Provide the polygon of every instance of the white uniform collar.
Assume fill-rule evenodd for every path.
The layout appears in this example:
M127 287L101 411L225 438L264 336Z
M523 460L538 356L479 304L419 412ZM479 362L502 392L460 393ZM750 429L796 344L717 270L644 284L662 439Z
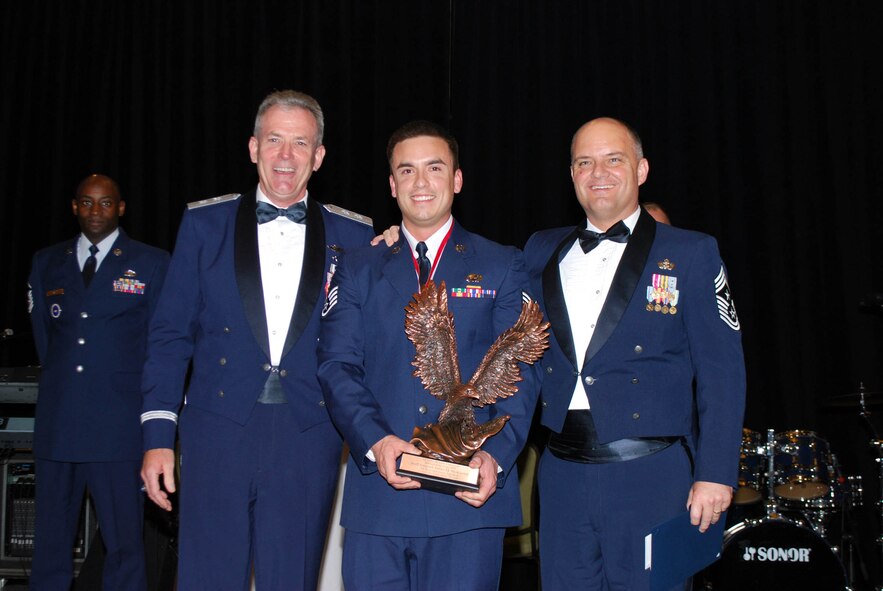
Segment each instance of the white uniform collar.
M446 222L427 239L423 241L427 247L427 257L430 261L430 263L434 263L436 257L442 242L453 224L453 216L451 215ZM420 241L411 235L405 227L403 222L400 227L403 234L408 242L414 257L417 258L416 246Z

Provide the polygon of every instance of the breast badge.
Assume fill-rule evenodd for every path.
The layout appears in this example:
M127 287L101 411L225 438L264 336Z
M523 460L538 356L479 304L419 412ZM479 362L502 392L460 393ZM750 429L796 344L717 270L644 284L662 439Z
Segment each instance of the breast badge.
M652 312L659 312L663 314L676 314L679 295L677 288L677 278L672 276L657 274L652 274L652 285L647 287L647 301L646 310Z

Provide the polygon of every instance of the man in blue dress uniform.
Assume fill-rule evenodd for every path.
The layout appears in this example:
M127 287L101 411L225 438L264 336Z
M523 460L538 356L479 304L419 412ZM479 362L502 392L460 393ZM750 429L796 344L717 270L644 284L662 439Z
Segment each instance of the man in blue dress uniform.
M84 489L88 488L95 505L102 537L107 549L103 575L103 589L124 591L146 589L145 560L142 537L143 501L139 472L141 461L141 436L139 426L141 373L146 354L148 324L156 306L170 258L166 252L131 239L117 225L126 208L116 183L107 176L93 174L81 182L71 205L81 228L79 237L36 252L29 280L31 291L31 322L42 368L36 414L34 450L36 461L36 540L29 585L32 590L68 589L72 579L72 547L79 520Z
M329 282L345 250L368 244L373 234L371 219L319 202L306 190L309 177L322 165L324 117L314 98L295 91L279 91L266 97L259 108L248 150L258 170L259 185L241 196L232 195L191 203L183 216L167 282L151 327L143 384L144 400L142 419L145 450L142 475L149 497L166 511L172 508L167 493L176 490L174 449L176 429L180 437L181 472L178 589L247 589L253 571L258 589L314 589L316 585L335 487L342 443L329 418L316 375L316 350L320 314ZM187 370L191 370L184 399Z
M535 233L524 248L532 285L552 326L551 346L543 358L542 423L553 432L539 467L541 576L544 590L646 590L649 579L644 567L644 537L655 526L689 508L691 522L704 532L729 506L737 474L745 391L745 380L740 327L715 239L708 236L657 223L638 203L638 192L650 169L637 134L620 121L604 118L585 123L574 136L571 148L571 174L576 194L588 220L580 225ZM694 403L700 429L693 440Z
M350 252L336 274L325 307L319 354L319 375L330 412L351 450L346 475L341 522L346 530L343 554L343 575L346 589L476 590L497 589L500 571L504 528L521 522L518 480L514 464L527 435L536 400L536 368L522 365L523 380L516 395L475 411L478 424L505 414L512 417L508 424L473 456L470 465L479 469L479 491L449 495L420 490L418 481L396 475L396 462L403 452L420 453L409 441L414 428L436 420L444 403L430 395L413 373L414 346L404 334L405 307L427 279L446 284L450 312L454 315L459 363L463 376L470 376L498 335L516 323L527 281L520 253L515 248L498 245L462 228L451 215L452 203L463 184L455 138L434 123L417 121L407 124L394 133L387 146L391 191L403 215L400 238L391 248L378 247Z

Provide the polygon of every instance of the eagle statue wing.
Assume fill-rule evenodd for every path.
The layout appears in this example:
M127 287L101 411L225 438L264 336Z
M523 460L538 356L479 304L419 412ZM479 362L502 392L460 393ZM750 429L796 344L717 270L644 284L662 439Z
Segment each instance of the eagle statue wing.
M549 332L549 322L542 322L543 316L536 301L523 301L521 314L515 324L500 335L488 351L469 382L478 392L478 397L472 404L479 407L494 403L498 399L512 396L518 389L515 384L523 379L517 362L532 363L540 358L548 346Z
M425 388L435 397L446 401L455 387L461 384L453 317L448 308L446 289L444 281L437 287L430 279L406 307L405 333L417 349L413 363L416 368L413 375L420 378Z

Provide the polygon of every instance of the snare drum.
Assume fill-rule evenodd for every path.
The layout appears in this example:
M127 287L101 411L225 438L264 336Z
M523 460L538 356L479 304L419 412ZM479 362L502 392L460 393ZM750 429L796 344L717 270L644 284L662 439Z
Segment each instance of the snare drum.
M816 499L823 499L831 493L833 462L828 443L813 431L793 430L776 434L774 449L775 482L774 493L777 499L785 504L802 505Z
M742 443L740 451L738 486L733 496L733 505L747 505L761 501L765 466L764 446L762 442L761 434L743 427Z
M848 590L846 575L842 563L830 545L811 529L799 523L779 517L745 521L734 526L725 531L723 548L720 559L710 568L710 581L706 583L706 589L742 591L748 590L799 589Z

